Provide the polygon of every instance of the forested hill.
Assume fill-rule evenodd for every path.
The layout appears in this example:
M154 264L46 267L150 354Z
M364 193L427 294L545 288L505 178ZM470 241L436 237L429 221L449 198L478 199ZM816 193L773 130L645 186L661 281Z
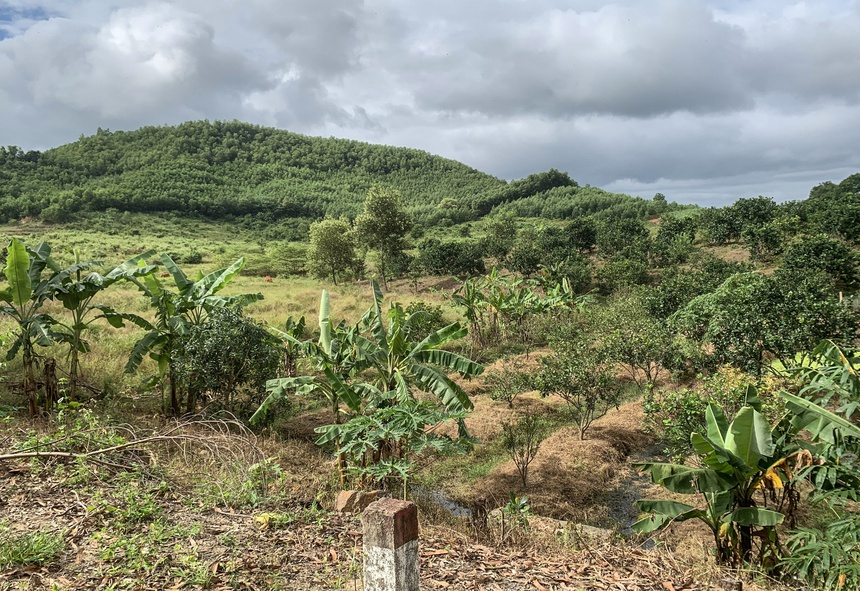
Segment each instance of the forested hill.
M446 225L479 218L498 206L520 201L530 214L559 218L622 206L632 215L645 215L651 202L579 185L566 174L553 170L508 183L459 163L417 150L330 138L317 138L239 122L199 121L168 127L147 127L131 132L98 131L94 136L81 137L77 142L40 152L0 147L0 222L29 216L51 221L66 221L80 212L97 211L173 212L222 219L250 216L262 221L313 220L326 216L353 217L359 212L367 189L378 183L398 189L410 214L423 226Z

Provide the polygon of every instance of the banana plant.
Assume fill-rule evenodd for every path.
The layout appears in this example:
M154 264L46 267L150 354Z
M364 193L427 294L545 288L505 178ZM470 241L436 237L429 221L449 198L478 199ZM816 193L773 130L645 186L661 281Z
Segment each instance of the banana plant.
M702 462L700 467L662 463L637 464L637 468L649 474L654 482L673 492L683 494L700 494L704 500L704 510L690 504L664 500L641 500L636 503L645 516L632 526L635 531L648 533L662 529L674 522L697 519L706 524L713 534L719 561L723 563L749 562L752 556L753 537L761 538L760 560L772 560L779 547L775 527L793 512L797 462L805 454L793 444L795 431L782 422L772 430L760 412L752 406L744 406L729 424L720 408L711 404L706 411L707 433L692 433L691 441Z
M361 364L374 370L376 376L370 381L382 392L395 392L398 400L412 399L412 388L434 394L449 413L472 409L473 405L468 395L458 384L448 377L447 372L455 372L466 378L482 374L483 366L459 354L443 349L444 346L466 336L467 330L456 322L434 332L417 344L409 342L410 327L418 318L420 311L408 316L400 304L392 303L386 316L382 311L382 293L377 284L372 281L373 305L361 319L361 324L366 327L368 337L361 334L355 336L358 360Z
M27 398L29 414L32 418L39 413L37 386L35 374L36 355L35 346L48 346L53 343L51 327L57 323L53 317L42 311L42 307L52 297L56 276L62 271L50 256L52 247L43 242L33 249L27 248L18 238L13 238L7 248L7 259L4 273L9 285L0 292L1 312L11 318L17 325L16 335L6 355L6 360L11 361L21 351L24 370L24 393ZM50 273L46 278L41 277L47 269ZM50 406L50 401L46 401L46 405Z
M304 328L304 318L298 323L287 324L287 331L276 331L287 345L314 363L319 374L306 376L291 376L269 380L266 387L269 394L252 416L250 420L252 424L259 423L268 412L272 404L282 399L291 391L301 395L323 395L331 408L334 423L329 440L338 451L338 465L341 487L345 487L347 474L346 455L341 449L341 440L339 428L341 424L341 403L354 414L360 413L363 397L375 395L377 390L365 383L351 383L350 374L355 367L354 348L352 344L358 328L348 326L342 322L335 326L331 318L329 293L323 289L320 300L319 323L320 334L316 342L299 340ZM300 324L301 332L297 332Z
M451 295L451 300L454 305L462 308L470 326L473 343L481 347L486 344L483 332L485 321L484 316L488 303L483 291L485 281L482 277L465 280L458 289Z
M127 319L138 326L145 326L147 322L135 314L121 313L108 306L93 303L94 298L105 289L120 281L149 274L155 270L154 266L142 266L138 264L154 253L149 252L143 253L119 265L104 275L94 271L83 276L83 272L101 265L97 262L81 262L79 253L75 250L75 265L57 275L54 280L53 297L61 302L71 317L70 322L57 321L56 325L62 329L54 333L55 340L69 345L69 360L70 400L76 400L80 369L80 354L90 352L89 344L83 337L85 332L95 320L105 319L116 328L121 327Z
M270 328L271 332L281 339L283 347L282 363L286 377L297 377L297 362L304 355L305 343L304 338L306 326L305 318L303 315L299 320L289 317L285 323L283 330L272 327Z
M147 332L134 346L125 369L128 374L136 371L147 354L158 363L157 380L167 379L170 391L170 406L173 414L180 415L180 387L175 376L173 355L178 339L187 334L190 326L204 324L211 309L242 306L263 299L262 294L246 294L227 296L218 294L243 268L245 261L242 257L229 266L204 275L200 273L192 282L168 255L162 253L160 260L172 277L176 291L172 290L152 272L128 278L150 299L151 306L155 311L156 320L153 324L145 320L143 326ZM197 401L190 394L186 404L186 412L192 412ZM141 260L137 264L143 268L146 264Z
M352 343L358 328L346 326L343 322L335 326L331 318L329 293L323 289L320 300L319 323L320 333L316 342L311 340L303 341L288 332L278 331L277 334L296 349L300 349L303 355L315 364L320 374L309 376L291 376L269 380L267 384L268 396L251 418L252 423L259 422L272 404L283 398L289 392L305 395L320 394L326 398L332 411L332 417L335 424L341 424L341 402L351 411L356 413L361 411L363 384L351 384L349 376L355 365L354 349Z

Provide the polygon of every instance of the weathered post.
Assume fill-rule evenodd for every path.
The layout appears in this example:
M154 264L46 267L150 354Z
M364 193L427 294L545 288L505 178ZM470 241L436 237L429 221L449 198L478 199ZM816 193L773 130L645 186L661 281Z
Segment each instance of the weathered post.
M371 503L363 513L364 591L419 591L418 540L418 531L417 508L414 503L388 498Z

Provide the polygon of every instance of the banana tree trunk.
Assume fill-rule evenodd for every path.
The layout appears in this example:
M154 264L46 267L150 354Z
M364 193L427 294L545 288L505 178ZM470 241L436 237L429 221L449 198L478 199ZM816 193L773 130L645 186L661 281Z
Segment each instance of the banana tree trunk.
M44 375L45 407L46 412L51 412L59 397L59 392L58 383L56 375L56 361L52 358L46 358L43 365Z
M23 361L25 372L24 390L28 401L28 410L30 418L34 418L39 414L37 390L34 366L34 355L32 349L32 344L26 339L23 348Z

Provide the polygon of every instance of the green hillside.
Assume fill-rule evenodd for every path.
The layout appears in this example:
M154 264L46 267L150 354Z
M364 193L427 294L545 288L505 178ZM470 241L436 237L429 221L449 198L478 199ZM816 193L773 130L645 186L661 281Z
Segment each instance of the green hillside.
M308 222L327 216L352 218L359 213L366 192L372 185L385 184L399 190L409 213L423 227L442 226L478 219L496 207L520 201L546 203L550 194L553 208L526 207L529 213L557 219L619 206L637 216L646 213L652 202L579 185L565 173L553 170L508 183L460 163L421 151L333 138L317 138L239 122L199 121L168 127L147 127L131 132L100 131L70 144L40 152L13 147L0 148L0 222L34 216L49 222L67 221L83 214L108 210L150 213L168 212L220 220L233 220L252 217L255 223L279 223L293 229L294 237L305 236ZM593 205L580 207L574 204L586 201Z

